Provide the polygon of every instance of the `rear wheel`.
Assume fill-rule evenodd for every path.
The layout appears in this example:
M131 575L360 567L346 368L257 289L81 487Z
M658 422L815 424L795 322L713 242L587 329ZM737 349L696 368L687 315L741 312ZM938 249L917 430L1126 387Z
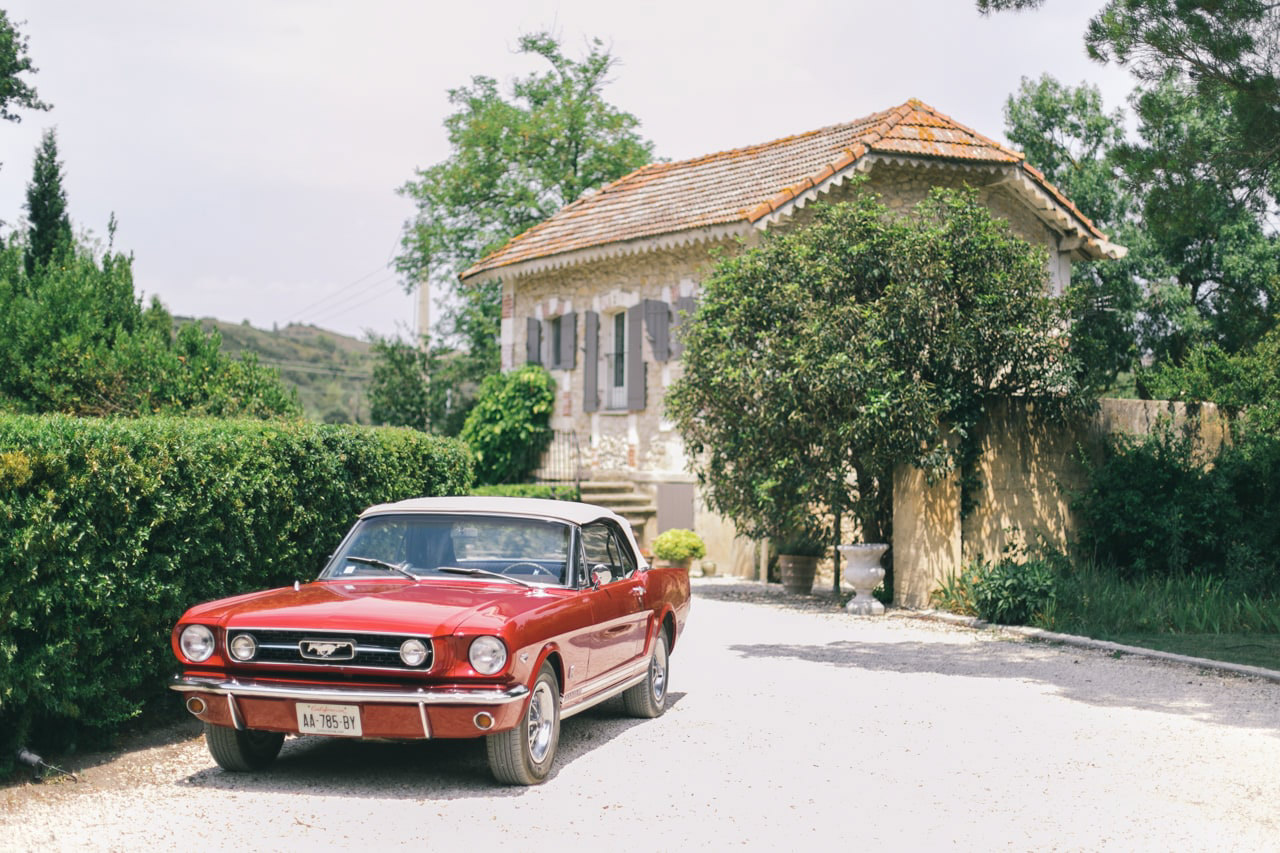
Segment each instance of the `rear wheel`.
M218 765L227 771L244 772L263 769L273 762L281 750L284 738L284 733L250 730L237 730L231 727L219 726L206 723L204 727L205 740L210 753Z
M513 729L488 735L486 739L486 749L491 772L500 783L515 785L534 785L544 781L552 766L558 744L560 723L559 716L560 698L558 681L552 666L544 663L535 682L526 710L519 725Z
M623 697L626 710L631 716L645 718L656 718L664 713L669 669L666 633L660 630L654 641L646 679L624 692Z

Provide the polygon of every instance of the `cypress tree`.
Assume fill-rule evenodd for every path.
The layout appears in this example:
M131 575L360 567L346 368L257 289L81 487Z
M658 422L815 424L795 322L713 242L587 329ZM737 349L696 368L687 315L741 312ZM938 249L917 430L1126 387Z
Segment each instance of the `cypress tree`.
M26 207L30 228L28 243L24 258L25 269L29 278L34 277L37 271L47 265L57 252L70 247L72 234L67 208L67 199L62 184L61 164L57 158L57 146L55 131L49 128L44 133L35 157L32 180L27 187Z

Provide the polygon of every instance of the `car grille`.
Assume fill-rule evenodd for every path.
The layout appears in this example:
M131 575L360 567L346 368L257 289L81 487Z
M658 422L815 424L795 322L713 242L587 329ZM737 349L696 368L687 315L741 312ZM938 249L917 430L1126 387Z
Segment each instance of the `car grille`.
M350 633L338 633L326 631L297 631L233 629L227 633L227 641L240 634L250 634L257 642L257 651L253 659L244 663L270 663L311 666L331 666L364 667L418 672L429 670L433 664L434 651L431 639L423 636ZM400 646L406 639L420 639L427 647L426 659L419 666L409 667L401 659L399 653Z

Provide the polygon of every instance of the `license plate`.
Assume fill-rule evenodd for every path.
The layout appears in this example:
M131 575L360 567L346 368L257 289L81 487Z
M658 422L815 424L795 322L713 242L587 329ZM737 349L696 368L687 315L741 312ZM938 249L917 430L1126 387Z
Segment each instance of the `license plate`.
M362 731L359 705L338 705L307 703L296 703L296 710L299 733L335 736L345 736L358 737L362 736Z

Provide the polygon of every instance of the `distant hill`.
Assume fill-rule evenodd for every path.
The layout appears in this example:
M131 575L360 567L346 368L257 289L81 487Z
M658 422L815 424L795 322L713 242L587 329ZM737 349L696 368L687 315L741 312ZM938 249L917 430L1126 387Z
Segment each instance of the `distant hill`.
M222 338L222 351L234 357L245 351L256 353L260 363L276 368L286 384L295 388L308 419L320 422L369 424L368 387L374 361L369 343L310 325L291 324L275 331L258 329L245 323L236 324L210 318L200 318L198 322L206 331L217 330ZM179 323L191 322L191 318L174 318Z

